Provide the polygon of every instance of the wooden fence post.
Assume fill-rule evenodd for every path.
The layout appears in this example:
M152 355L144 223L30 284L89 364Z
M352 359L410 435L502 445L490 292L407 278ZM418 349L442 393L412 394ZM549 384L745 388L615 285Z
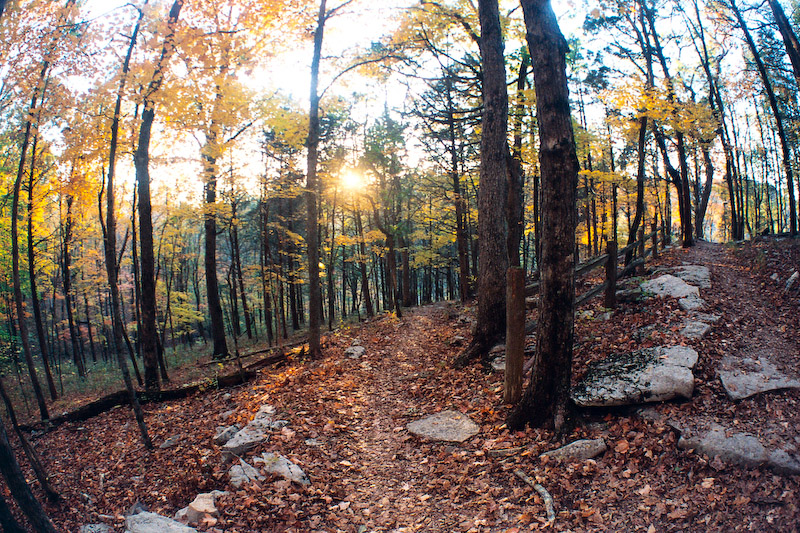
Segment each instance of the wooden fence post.
M504 404L515 404L520 400L522 392L525 339L525 294L524 271L518 267L510 267L507 272L507 316L506 349L505 383L504 388Z
M658 259L658 231L657 222L654 220L652 224L652 251L653 259Z
M613 240L607 240L607 245L606 252L608 256L608 259L605 266L606 268L606 280L607 284L605 292L604 303L604 307L611 309L616 308L617 304L616 299L617 263L618 262L617 251L617 242Z

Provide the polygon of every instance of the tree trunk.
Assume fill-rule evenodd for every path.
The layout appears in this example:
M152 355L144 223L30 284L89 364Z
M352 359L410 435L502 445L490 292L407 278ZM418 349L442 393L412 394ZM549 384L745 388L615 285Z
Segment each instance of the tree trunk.
M574 284L576 208L576 189L579 169L571 121L565 59L568 48L548 0L521 0L527 32L526 37L532 60L540 137L540 162L542 178L542 260L540 270L540 294L536 352L531 379L520 403L509 415L508 424L510 429L518 429L530 424L534 426L551 425L559 432L563 431L567 412L571 373L574 333Z
M71 283L71 255L70 251L72 236L73 217L72 212L73 199L72 195L67 195L66 200L66 216L63 227L62 272L62 281L64 293L65 305L67 311L68 325L73 351L73 357L80 377L85 377L86 373L85 360L78 352L79 337L72 310L73 305ZM49 371L47 369L48 376L48 385L51 389L51 398L54 392L54 385L50 385L52 379L49 375Z
M34 496L22 472L9 442L4 422L0 418L0 469L14 498L32 526L37 533L56 533L55 528L39 502Z
M314 33L314 44L311 68L309 126L307 141L307 180L305 193L307 212L307 248L309 291L309 322L308 326L309 356L313 359L321 358L322 354L320 337L321 321L321 292L319 274L319 254L318 195L319 188L317 172L319 140L320 135L318 83L324 28L327 19L326 0L320 0L320 4L316 29Z
M483 80L483 104L480 155L480 186L478 196L478 308L472 342L454 361L455 367L463 367L476 357L486 357L490 348L505 335L506 323L506 273L508 266L508 252L506 211L508 198L508 163L510 153L507 141L508 103L503 41L497 0L480 0L478 6L481 29L480 45Z
M800 84L800 43L787 18L780 4L777 0L767 0L769 4L785 45L786 50L793 68L793 74L799 86Z

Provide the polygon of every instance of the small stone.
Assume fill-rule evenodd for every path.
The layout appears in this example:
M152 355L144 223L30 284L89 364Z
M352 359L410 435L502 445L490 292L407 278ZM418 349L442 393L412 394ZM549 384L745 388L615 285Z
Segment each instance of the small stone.
M230 426L222 426L218 427L214 438L214 442L218 445L222 446L232 439L241 429L236 425L232 425Z
M243 484L255 481L260 481L265 479L263 475L256 469L240 458L240 464L232 466L229 471L230 483L236 488L240 488Z
M540 458L545 457L558 460L569 459L581 461L595 457L603 453L607 450L607 446L605 442L602 438L592 440L586 439L575 441L560 448L546 452L540 455Z
M186 507L178 511L175 516L175 520L179 521L185 524L192 524L196 525L211 517L217 518L219 513L216 507L216 498L227 493L222 491L214 491L210 493L204 493L198 494L194 500Z
M491 366L494 370L499 372L501 371L505 371L506 365L506 358L504 353L503 355L495 358L490 362Z
M248 426L239 431L229 440L222 446L222 455L224 460L230 460L232 457L241 455L252 449L259 444L267 441L269 437L262 429L255 429Z
M310 485L310 480L300 467L280 454L264 452L261 459L256 458L254 462L258 463L263 462L265 471L272 474L278 475L290 481L303 485Z
M351 346L345 349L344 352L346 356L352 359L358 359L366 355L366 349L362 346L357 345L355 346Z
M79 533L112 533L113 529L109 526L105 524L90 524L80 526Z
M695 313L693 316L697 321L704 322L708 324L714 324L718 322L722 317L719 315L704 313Z
M178 444L183 437L180 435L175 435L170 437L160 444L159 449L166 449L174 446Z
M174 520L151 512L143 512L126 517L125 522L125 533L193 533L197 530Z
M460 335L455 335L451 340L449 344L452 346L459 346L463 345L466 341L466 338Z
M710 331L711 327L710 325L703 322L695 321L687 321L684 325L683 329L681 331L681 335L690 339L701 339Z
M797 281L800 277L800 272L796 271L793 272L793 273L788 279L785 286L784 291L784 292L788 292Z
M690 295L684 298L680 298L678 302L680 307L685 311L694 311L704 309L707 305L705 300L701 298L697 295Z
M427 438L432 440L454 442L463 442L476 435L479 431L479 426L466 415L457 411L449 410L438 413L417 421L408 424L407 428L410 433Z
M779 275L777 273L773 273L770 277L771 280L774 281L778 281L779 279Z

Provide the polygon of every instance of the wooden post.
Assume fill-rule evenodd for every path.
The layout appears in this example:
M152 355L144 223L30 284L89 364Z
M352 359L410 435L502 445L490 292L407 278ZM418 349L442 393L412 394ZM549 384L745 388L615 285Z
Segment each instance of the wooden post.
M652 224L652 253L653 259L658 259L658 233L657 222L654 220Z
M604 301L604 307L611 309L616 308L617 304L616 299L617 262L618 261L617 252L617 242L613 240L607 240L607 245L606 252L608 256L608 259L605 266L606 270L606 280L607 284Z
M523 365L525 341L525 293L524 272L522 268L516 267L510 267L507 272L507 319L506 342L506 358L504 396L504 404L515 404L521 399L523 378Z
M646 246L645 239L644 223L639 229L638 236L638 258L642 260L642 265L638 267L638 274L643 276L645 268L644 264L645 258L645 250Z

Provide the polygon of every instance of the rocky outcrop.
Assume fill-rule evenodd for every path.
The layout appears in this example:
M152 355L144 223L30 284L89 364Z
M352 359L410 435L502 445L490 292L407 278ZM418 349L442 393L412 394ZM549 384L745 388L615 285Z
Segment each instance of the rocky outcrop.
M694 387L694 379L692 370L698 359L698 353L690 347L680 346L661 346L627 354L615 354L605 360L590 364L585 377L573 390L571 395L574 402L581 407L603 407L627 405L668 400L676 398L691 398Z

